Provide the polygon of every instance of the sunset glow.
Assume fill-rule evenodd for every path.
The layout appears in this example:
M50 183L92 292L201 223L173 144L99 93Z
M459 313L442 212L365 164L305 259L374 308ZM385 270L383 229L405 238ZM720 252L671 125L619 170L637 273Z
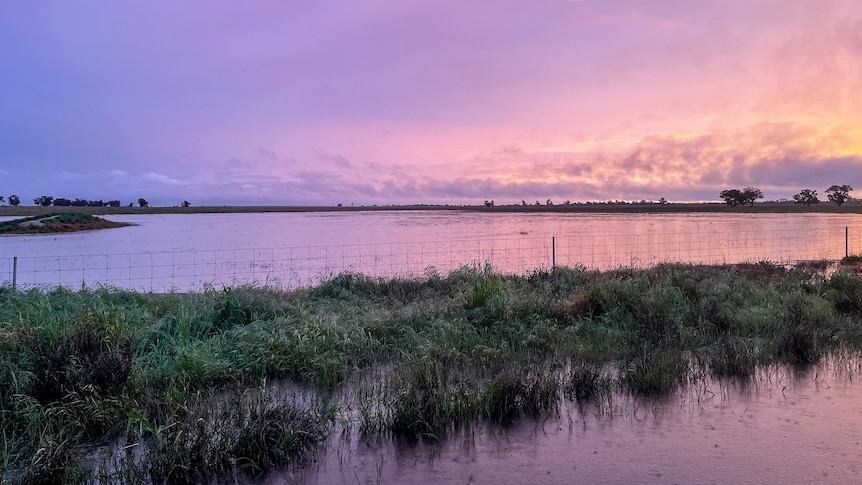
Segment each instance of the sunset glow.
M808 2L721 0L699 1L455 1L329 0L320 2L186 3L167 1L38 5L33 2L11 2L0 8L0 195L20 194L25 201L40 195L129 200L144 197L159 205L174 205L185 199L197 204L325 204L476 203L490 198L505 204L539 200L714 200L724 187L762 187L767 199L787 198L804 187L822 191L831 184L859 185L862 166L862 2L851 0Z

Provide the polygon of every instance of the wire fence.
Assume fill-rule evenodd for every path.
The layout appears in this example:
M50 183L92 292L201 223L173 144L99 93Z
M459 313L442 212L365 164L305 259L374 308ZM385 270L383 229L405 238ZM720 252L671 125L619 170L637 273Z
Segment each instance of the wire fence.
M374 277L414 277L433 271L444 274L466 265L490 265L500 273L520 274L556 266L579 266L599 270L623 267L647 267L666 262L701 264L727 264L764 261L787 264L803 261L835 261L862 247L862 231L843 227L829 234L792 230L678 233L654 233L634 235L572 235L421 242L364 244L247 249L229 249L51 256L0 256L0 285L21 288L61 286L74 287L103 285L154 292L199 290L208 285L264 284L289 289L312 286L338 273L355 272Z

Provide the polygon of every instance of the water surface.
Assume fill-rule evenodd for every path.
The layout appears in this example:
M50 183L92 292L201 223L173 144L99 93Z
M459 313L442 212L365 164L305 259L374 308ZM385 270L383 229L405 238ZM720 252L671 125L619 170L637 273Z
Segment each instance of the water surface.
M276 473L262 479L260 483L338 484L343 483L470 484L665 483L829 483L840 484L857 483L862 469L862 387L858 384L859 360L851 359L803 370L775 367L761 371L747 384L713 381L693 386L665 400L641 399L619 396L611 408L563 406L558 417L538 421L524 419L509 427L486 425L436 444L399 442L386 438L335 442L302 472Z
M556 265L580 265L601 269L623 266L646 266L662 262L723 263L765 260L779 262L841 258L845 253L845 227L849 227L849 251L862 249L862 214L622 214L496 213L440 211L385 212L128 215L106 216L112 220L134 223L131 227L69 234L0 237L0 280L12 280L13 257L17 257L16 282L25 285L83 285L106 284L154 291L201 288L203 284L268 283L290 288L313 284L334 273L353 270L374 276L418 276L431 268L444 273L463 265L491 263L498 271L520 273Z

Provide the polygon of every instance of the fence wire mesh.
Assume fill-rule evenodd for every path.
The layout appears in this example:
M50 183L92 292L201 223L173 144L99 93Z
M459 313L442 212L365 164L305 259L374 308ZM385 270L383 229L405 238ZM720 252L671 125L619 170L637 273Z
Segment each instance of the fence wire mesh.
M841 227L827 234L786 230L741 232L655 233L632 235L585 235L573 234L558 236L452 240L444 241L241 249L230 249L51 256L0 256L0 285L15 285L20 288L53 286L92 287L102 285L157 292L200 290L206 285L217 286L247 284L268 285L289 289L312 286L338 273L354 272L373 277L414 277L433 271L443 275L462 266L489 264L500 273L519 274L555 266L578 266L600 270L621 267L647 267L666 262L701 264L727 264L764 261L789 264L801 261L837 260L861 247L862 231Z

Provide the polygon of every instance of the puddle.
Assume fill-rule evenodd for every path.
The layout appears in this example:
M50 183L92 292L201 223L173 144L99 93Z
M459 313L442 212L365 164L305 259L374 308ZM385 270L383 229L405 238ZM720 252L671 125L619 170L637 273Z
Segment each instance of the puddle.
M748 382L706 380L692 385L663 400L636 398L621 394L614 397L612 403L581 406L565 400L556 415L540 420L523 418L508 426L481 424L452 434L439 443L411 442L384 437L362 438L354 430L348 433L335 432L329 445L301 470L272 473L251 483L265 484L298 483L308 484L375 483L421 484L434 483L493 484L636 483L854 483L862 469L862 387L858 382L859 358L832 358L826 363L803 370L786 367L763 368Z

